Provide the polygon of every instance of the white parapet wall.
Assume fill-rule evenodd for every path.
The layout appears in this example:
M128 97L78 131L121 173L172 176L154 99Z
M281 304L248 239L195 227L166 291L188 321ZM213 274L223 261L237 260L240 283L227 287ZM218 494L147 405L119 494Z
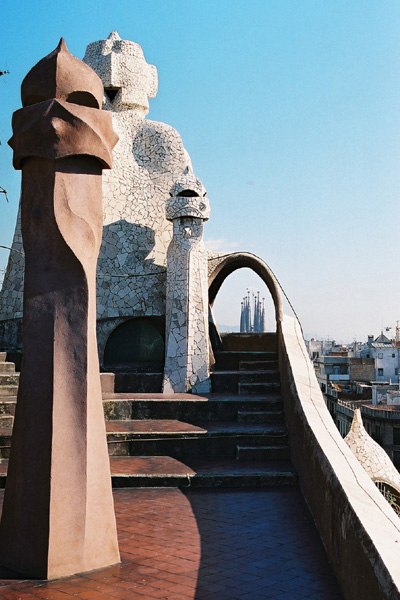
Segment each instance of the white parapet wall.
M346 600L392 600L400 598L400 520L356 459L342 438L327 409L306 349L299 323L295 318L284 315L278 326L282 388L291 449L292 461L298 473L301 490L313 516L333 569Z

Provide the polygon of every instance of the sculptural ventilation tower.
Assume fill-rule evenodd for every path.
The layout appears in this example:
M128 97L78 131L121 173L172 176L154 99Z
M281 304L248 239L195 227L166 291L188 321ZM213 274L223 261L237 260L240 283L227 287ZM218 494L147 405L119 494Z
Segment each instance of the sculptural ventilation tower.
M32 69L22 83L22 108L13 117L13 136L10 143L14 151L14 167L22 170L21 212L25 259L24 309L23 314L24 352L3 512L0 528L0 563L28 575L49 579L98 568L118 562L119 558L102 403L95 328L96 318L95 279L97 258L102 238L102 168L111 168L111 151L118 138L113 131L110 115L100 110L103 94L103 84L89 67L71 55L62 39L59 46Z

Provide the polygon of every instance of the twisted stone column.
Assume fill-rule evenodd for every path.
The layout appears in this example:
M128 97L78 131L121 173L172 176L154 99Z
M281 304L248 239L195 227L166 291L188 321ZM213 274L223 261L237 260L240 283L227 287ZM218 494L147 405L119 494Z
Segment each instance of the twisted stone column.
M50 579L99 568L118 562L119 557L102 402L95 330L96 319L95 274L102 233L102 169L111 167L112 149L118 139L111 126L111 115L100 111L103 94L102 82L89 67L71 55L62 39L57 49L40 61L28 74L22 84L22 108L13 117L13 136L9 142L14 151L14 167L22 170L21 206L23 243L26 257L23 322L23 359L2 519L0 525L0 563L26 575Z

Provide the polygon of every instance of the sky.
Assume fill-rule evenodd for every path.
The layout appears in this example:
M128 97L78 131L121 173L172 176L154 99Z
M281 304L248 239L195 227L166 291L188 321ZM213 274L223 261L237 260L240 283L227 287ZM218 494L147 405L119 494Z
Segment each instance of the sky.
M11 246L19 198L20 173L12 170L12 153L6 142L11 136L11 116L20 106L20 83L31 67L56 46L62 35L72 53L82 58L87 44L107 37L112 30L142 46L147 60L158 67L159 83L158 97L150 101L149 118L170 124L178 130L191 157L195 172L207 189L211 205L211 218L205 225L205 244L214 250L251 252L262 258L275 273L302 324L305 335L342 341L362 340L388 326L394 328L400 316L400 255L396 232L400 221L400 3L396 0L138 0L51 0L1 0L0 69L11 72L0 78L0 185L7 190L9 202L0 193L0 245ZM240 316L240 302L248 286L269 294L257 276L245 268L231 275L224 283L214 306L219 325L238 325ZM8 253L0 248L0 269L6 265ZM273 327L272 306L268 326Z

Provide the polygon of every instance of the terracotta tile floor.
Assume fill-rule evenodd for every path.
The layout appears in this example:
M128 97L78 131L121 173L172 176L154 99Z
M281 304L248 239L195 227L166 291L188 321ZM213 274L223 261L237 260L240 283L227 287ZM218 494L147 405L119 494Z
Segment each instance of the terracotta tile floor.
M137 434L143 434L148 435L152 433L167 433L179 435L184 434L197 434L206 433L206 430L194 425L176 420L158 420L126 420L120 421L114 420L106 422L106 428L107 432L115 432L128 433L133 432Z
M244 475L252 473L268 473L272 471L278 472L294 470L291 463L287 461L236 461L229 458L210 458L202 459L194 458L187 459L183 462L168 456L110 456L110 462L111 472L113 476L132 476L145 474L151 476L181 476L194 475L198 472L212 474L222 474L227 472ZM8 459L0 459L0 475L7 475L8 463Z
M183 434L188 435L194 435L205 434L214 432L232 434L236 432L253 434L258 433L262 434L279 430L286 432L286 427L282 424L275 424L271 425L265 424L242 423L230 422L215 422L199 423L195 425L177 420L157 419L155 420L148 419L144 420L112 420L106 422L106 431L109 433L135 433L137 438L142 434L148 438L153 434L161 434L166 433L179 436ZM12 430L0 430L0 433L6 431L10 434Z
M187 400L202 400L206 401L208 400L207 396L200 396L192 394L186 393L174 393L173 395L160 393L136 393L130 392L126 393L122 392L105 392L102 397L109 399L145 400L159 400L163 401L168 400L168 402Z
M225 458L211 458L205 459L191 458L187 459L183 462L168 456L111 456L110 461L111 473L114 475L132 475L145 473L151 475L193 475L197 472L218 474L228 472L238 474L248 474L253 472L262 473L268 473L272 471L293 471L293 467L289 461L245 461L233 460L229 457ZM7 464L5 461L0 464L0 474L6 473Z
M248 490L192 490L185 493L173 488L121 489L114 491L122 564L103 570L52 582L11 579L12 575L0 570L0 598L11 600L77 600L155 599L182 600L294 600L308 598L316 600L338 600L342 598L325 557L321 544L299 491L295 488Z
M145 473L151 475L181 475L183 476L195 474L195 471L184 463L178 460L168 456L112 456L110 459L111 474L116 475L128 475ZM0 463L0 475L2 465Z

